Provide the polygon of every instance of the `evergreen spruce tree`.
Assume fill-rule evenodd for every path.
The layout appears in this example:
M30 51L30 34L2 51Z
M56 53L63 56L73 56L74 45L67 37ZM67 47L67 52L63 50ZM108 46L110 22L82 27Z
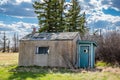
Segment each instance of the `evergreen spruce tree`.
M44 31L45 32L49 32L50 26L49 28L50 24L50 20L49 22L50 18L50 13L49 15L50 11L48 7L51 6L49 4L51 3L45 0L43 1L45 2L41 2L41 3L36 1L34 2L33 7L35 8L35 12L37 15L39 21L40 31L39 29L40 32Z
M80 10L80 5L78 1L79 0L71 0L72 5L69 6L71 6L70 9L67 9L68 11L69 12L64 14L64 9L65 11L64 7L65 9L64 4L65 0L42 0L45 2L34 2L33 6L35 9L35 13L39 16L37 16L39 21L40 31L41 32L64 32L62 31L71 32L76 32L85 33L86 29L85 24L84 26L85 22L85 12L84 14L80 14L81 8Z
M85 13L81 14L80 13L81 10L80 5L78 1L79 0L71 0L72 5L69 6L71 6L69 10L68 9L68 13L64 14L66 15L66 20L65 18L66 22L66 26L65 31L73 32L77 32L75 31L82 33L83 35L86 31L85 20Z
M39 15L37 16L39 21L39 24L41 28L40 27L40 32L62 32L64 30L63 27L63 17L62 13L63 15L63 10L64 0L42 0L45 2L40 3L42 2L35 2L33 5L33 6L35 9L35 13Z

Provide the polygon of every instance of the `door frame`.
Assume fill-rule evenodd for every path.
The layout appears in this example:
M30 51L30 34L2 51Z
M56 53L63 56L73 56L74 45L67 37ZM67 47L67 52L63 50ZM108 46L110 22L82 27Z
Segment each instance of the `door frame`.
M91 53L90 55L91 51L90 49L91 49L89 44L79 44L78 53L78 67L80 67L80 54L81 56L80 49L81 51L80 47L84 46L83 47L85 46L89 48L88 61L88 67L90 67L91 63Z

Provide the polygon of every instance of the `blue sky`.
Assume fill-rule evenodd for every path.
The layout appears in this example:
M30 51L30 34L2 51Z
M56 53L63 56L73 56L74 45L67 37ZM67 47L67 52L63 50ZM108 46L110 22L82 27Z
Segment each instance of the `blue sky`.
M33 27L40 27L38 26L38 22L35 12L34 14L34 10L32 6L32 5L35 0L0 0L0 32L2 32L6 31L7 34L10 35L9 37L11 37L12 34L13 36L13 33L18 33L21 37L31 32ZM80 1L81 9L82 7L81 13L85 12L86 14L87 25L90 29L90 31L92 31L96 29L102 29L103 34L105 31L106 33L106 29L111 30L120 30L120 0L78 0ZM69 1L71 0L67 0L65 1ZM42 0L38 0L40 1Z

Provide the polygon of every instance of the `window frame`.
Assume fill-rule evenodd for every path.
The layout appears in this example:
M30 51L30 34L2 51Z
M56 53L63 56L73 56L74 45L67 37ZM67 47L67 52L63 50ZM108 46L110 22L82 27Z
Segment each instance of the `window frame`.
M49 54L49 46L36 46L36 49L35 54Z

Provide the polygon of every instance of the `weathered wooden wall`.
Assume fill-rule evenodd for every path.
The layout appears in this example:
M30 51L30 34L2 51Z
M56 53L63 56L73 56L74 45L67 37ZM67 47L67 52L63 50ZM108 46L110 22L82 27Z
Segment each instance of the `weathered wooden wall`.
M75 64L76 58L75 60L76 56L76 40L65 40L59 41L61 40L56 41L58 40L54 41L47 41L31 40L32 41L28 40L22 40L21 42L20 40L19 59L19 66L31 66L35 65L40 66L44 66L59 67L68 67L68 61L70 61L70 62ZM36 46L39 47L49 47L49 53L47 54L35 54L36 50Z
M73 59L73 63L76 67L77 66L76 63L77 65L78 59L78 50L77 41L80 40L81 40L80 35L81 34L77 34L73 41L73 54L74 52L73 57L74 55Z

